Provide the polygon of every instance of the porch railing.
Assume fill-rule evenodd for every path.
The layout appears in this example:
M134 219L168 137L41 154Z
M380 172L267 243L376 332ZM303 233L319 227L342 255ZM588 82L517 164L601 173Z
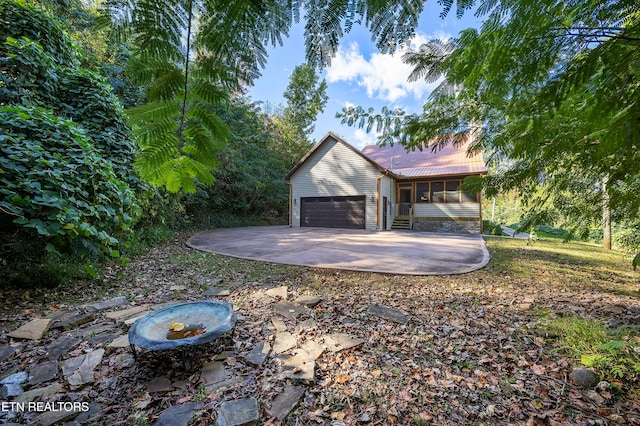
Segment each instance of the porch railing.
M412 211L413 206L412 203L398 203L397 206L397 211L396 215L399 216L410 216Z
M403 217L409 217L409 229L413 229L414 215L414 207L413 203L396 203L396 216Z

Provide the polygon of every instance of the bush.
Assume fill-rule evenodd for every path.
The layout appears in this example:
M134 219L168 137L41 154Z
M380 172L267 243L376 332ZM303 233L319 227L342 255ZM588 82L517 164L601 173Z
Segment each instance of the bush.
M13 223L47 238L47 248L51 251L56 247L80 254L95 254L104 253L118 257L120 239L127 239L132 226L139 213L134 202L134 192L123 182L117 178L109 162L100 156L89 142L84 133L72 122L56 116L40 107L7 106L0 108L0 127L4 128L0 140L0 207L5 218L13 217Z
M483 220L483 233L488 235L503 236L507 236L507 234L503 232L501 225L497 223L492 222L488 220Z

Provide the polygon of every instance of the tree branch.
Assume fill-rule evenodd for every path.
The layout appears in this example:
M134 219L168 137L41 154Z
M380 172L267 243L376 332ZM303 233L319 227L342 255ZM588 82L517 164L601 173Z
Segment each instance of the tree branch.
M184 92L181 115L180 122L179 134L181 141L183 137L183 133L185 125L185 118L187 105L188 89L189 66L190 56L191 32L192 28L193 8L193 0L190 0L188 6L189 7L188 14L188 20L186 42L185 74L184 85Z

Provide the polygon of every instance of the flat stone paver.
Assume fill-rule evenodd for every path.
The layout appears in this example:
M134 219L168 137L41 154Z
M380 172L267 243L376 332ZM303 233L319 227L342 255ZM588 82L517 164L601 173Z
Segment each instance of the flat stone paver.
M311 313L310 309L305 306L290 302L286 301L281 301L273 306L274 312L286 318L294 319L300 316L309 316Z
M75 389L93 381L94 380L93 371L101 362L105 351L104 349L98 349L83 355L66 360L62 365L63 374L67 380L72 389Z
M61 392L64 387L59 383L54 383L48 386L40 388L32 389L19 395L15 397L14 401L19 402L28 402L33 400L38 397L43 398L50 395Z
M136 306L118 311L107 312L105 315L107 318L115 321L119 321L124 320L142 312L148 311L148 307L144 306Z
M318 305L322 300L322 298L318 296L306 295L302 295L295 299L294 302L299 304L302 305L312 308Z
M150 393L155 392L167 392L173 390L172 384L170 379L165 376L160 376L152 379L148 382L145 386L146 391Z
M409 315L404 312L397 309L380 305L372 305L368 307L368 313L390 321L395 322L401 324L406 324L409 319Z
M80 339L76 337L66 336L61 336L51 343L47 348L47 355L50 360L57 360L80 343Z
M93 321L95 318L95 314L91 312L77 311L65 311L59 312L52 317L52 323L50 328L54 329L57 328L73 328L86 323Z
M200 378L208 385L214 384L225 381L229 376L227 372L224 367L224 363L217 361L211 361L204 365L201 372Z
M161 413L154 425L155 426L185 426L191 423L194 418L202 408L203 404L199 402L191 402L183 404L175 405L168 408Z
M276 396L272 402L270 408L266 410L269 415L277 418L281 421L293 410L304 393L306 389L304 386L288 386L284 388L283 392Z
M260 417L260 411L258 403L255 398L248 398L244 399L223 402L220 407L216 424L216 426L238 426L251 425L256 423Z
M29 373L29 380L28 382L29 386L34 386L44 382L50 381L56 377L58 373L58 362L54 360L55 361L50 361L39 364L37 364L30 368Z
M84 306L91 310L101 311L107 309L121 306L126 304L129 302L125 296L120 296L111 299L90 304Z
M288 287L286 286L279 286L281 287L272 288L265 291L264 293L269 296L275 298L279 298L283 300L287 300L287 295Z
M8 332L8 336L15 338L35 340L41 339L48 330L53 320L49 318L40 318L38 319L34 319L24 324L17 329L9 333Z
M257 345L248 353L244 357L245 360L250 363L257 366L262 365L266 360L271 350L271 347L269 343L264 340Z
M228 296L232 293L228 287L212 287L205 289L203 292L203 296L212 297L221 297Z
M240 258L286 264L315 267L412 275L445 275L467 273L484 267L489 261L490 257L481 235L426 232L396 231L383 231L379 232L360 230L316 228L291 228L287 226L267 226L239 228L218 229L197 234L186 242L192 248Z
M281 332L276 334L273 344L272 350L274 354L279 354L284 352L297 346L297 342L295 336L288 332Z
M16 352L15 348L12 347L8 345L0 345L0 361L2 361L7 358L11 356Z
M342 333L333 333L335 334L330 334L323 337L324 346L331 352L338 352L349 349L364 343L363 339L356 338Z
M108 344L107 347L112 348L125 348L130 346L130 343L128 338L128 334L125 334L118 337L117 337Z

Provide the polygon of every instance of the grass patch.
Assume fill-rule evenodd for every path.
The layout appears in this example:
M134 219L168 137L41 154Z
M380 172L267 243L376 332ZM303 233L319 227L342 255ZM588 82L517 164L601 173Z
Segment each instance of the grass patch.
M548 330L558 335L560 339L558 343L558 349L584 366L596 369L608 377L633 381L637 380L640 373L640 340L637 336L638 327L624 326L613 329L607 329L602 321L575 317L566 317L551 321L545 326Z

